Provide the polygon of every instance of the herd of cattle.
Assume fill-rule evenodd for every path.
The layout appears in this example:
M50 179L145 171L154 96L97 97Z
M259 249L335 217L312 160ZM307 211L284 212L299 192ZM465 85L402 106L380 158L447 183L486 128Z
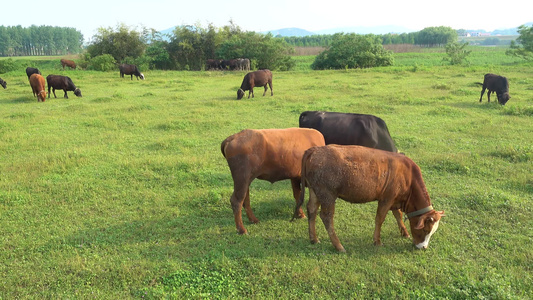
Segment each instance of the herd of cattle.
M250 60L247 58L239 58L235 59L228 60L214 59L208 59L206 62L206 70L233 70L250 71Z
M413 242L418 249L428 248L430 238L436 231L445 211L436 211L433 207L419 168L413 161L403 154L399 153L384 121L378 117L371 115L317 111L304 111L299 118L299 127L284 129L243 130L226 138L221 145L221 152L227 161L234 184L234 188L230 201L238 234L248 233L242 222L242 207L251 223L259 222L251 209L249 187L255 178L272 182L290 179L296 204L292 219L306 217L302 209L306 186L309 190L309 200L307 206L309 237L312 244L318 242L315 226L317 211L321 207L320 216L334 247L341 252L345 251L334 230L333 221L337 197L352 203L378 202L373 241L375 245L382 245L380 234L382 225L389 210L393 213L402 236L410 237L402 218L404 213L409 220ZM253 87L264 87L264 96L269 85L272 94L272 72L267 69L246 73L236 98L242 99L247 89L253 98ZM486 73L482 87L480 102L486 89L489 103L491 93L496 93L498 102L503 105L509 100L509 84L506 77ZM75 95L81 97L81 92L68 76L48 75L46 79L50 98L50 90L62 89L67 99L67 91L73 91ZM39 101L45 101L46 97L44 78L38 69L29 67L25 70L33 92ZM119 66L120 76L129 75L144 79L143 75L136 66L123 64ZM212 60L213 69L225 68L227 62ZM62 66L77 67L73 61L61 60ZM0 78L0 84L6 89L7 83ZM249 70L249 59L246 66Z
M70 77L59 75L48 75L46 78L46 83L48 86L48 98L51 98L51 89L55 98L57 98L55 90L64 90L64 98L68 98L67 91L72 91L77 97L82 97L81 90L77 88ZM45 80L41 73L37 68L27 67L26 72L34 96L36 96L39 102L45 102L47 94L45 87ZM132 80L134 75L138 79L144 80L145 78L136 65L126 64L119 65L120 77L124 78L124 75L130 75ZM66 66L73 69L76 69L76 63L71 60L61 59L60 62L64 70ZM5 90L7 87L7 83L0 77L0 84Z
M309 200L307 206L309 236L311 243L318 243L315 224L317 213L320 207L320 216L332 243L339 252L346 252L335 232L333 219L337 197L352 203L378 202L373 239L374 245L382 245L380 234L382 225L389 210L393 212L402 236L410 237L402 218L404 212L409 220L413 242L418 249L427 249L431 237L437 229L445 211L436 211L433 207L419 168L413 161L403 154L399 153L384 121L372 115L317 111L307 111L300 114L299 128L254 130L247 129L227 137L221 144L221 152L227 161L234 184L234 189L230 201L238 234L248 234L241 217L243 206L250 222L259 223L251 208L249 186L255 178L272 182L290 179L296 204L292 219L305 217L302 207L305 196L305 186L309 189ZM510 99L508 79L494 74L485 74L482 86L480 102L486 89L489 103L491 93L496 93L498 101L502 106ZM264 86L266 95L267 83L272 91L272 73L265 69L246 74L236 97L241 100L247 89L252 96L254 86Z
M320 216L325 226L331 241L338 251L345 252L333 228L333 220L336 199L340 198L353 203L364 203L378 200L378 208L373 241L375 245L382 245L380 237L381 226L388 211L392 210L397 222L402 236L410 237L402 219L403 212L409 218L413 241L417 248L427 248L431 236L437 229L444 212L434 210L423 181L419 167L406 156L398 152L385 122L378 117L371 115L317 111L307 111L300 114L299 128L254 130L246 129L227 138L221 143L221 151L229 166L234 183L234 190L230 200L238 233L247 234L241 215L243 206L250 222L257 224L258 220L251 210L249 187L252 181L256 178L273 182L290 179L296 204L293 219L306 217L301 207L304 201L305 187L308 187L310 195L307 207L310 240L313 244L318 242L315 229L315 222L318 208L321 207Z

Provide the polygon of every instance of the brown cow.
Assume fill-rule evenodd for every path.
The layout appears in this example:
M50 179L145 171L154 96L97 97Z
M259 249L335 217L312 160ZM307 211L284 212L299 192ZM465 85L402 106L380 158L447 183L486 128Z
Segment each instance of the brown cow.
M237 100L242 99L245 94L245 90L249 90L248 100L250 98L250 94L254 97L253 87L264 87L264 92L263 96L265 96L267 89L267 83L270 88L272 97L273 96L272 83L272 74L270 70L266 69L262 69L257 71L251 72L246 74L244 78L240 88L237 92Z
M359 146L328 145L323 147L314 147L306 151L302 160L301 188L302 192L295 210L295 218L304 201L305 185L309 187L310 195L307 207L309 228L309 236L312 243L318 243L315 227L315 222L318 208L322 206L320 216L326 228L332 243L339 252L345 252L334 230L333 221L335 206L335 202L338 197L352 203L364 203L378 200L378 205L373 240L375 245L382 245L380 237L381 226L389 210L393 211L402 235L408 237L409 235L401 218L401 210L409 217L413 241L417 248L427 248L431 236L437 229L444 211L434 211L419 168L412 160L401 154Z
M29 79L31 87L32 87L33 95L38 97L38 102L42 101L43 103L46 99L45 82L45 80L42 75L38 74L32 74Z
M61 59L60 62L63 68L64 71L65 67L66 66L67 66L73 69L76 69L76 63L74 61L65 59Z
M234 190L230 200L238 233L243 234L247 233L242 220L241 212L243 204L249 221L256 223L260 222L253 213L250 204L249 186L255 178L269 181L273 183L280 180L291 179L294 199L298 201L300 193L300 178L301 162L304 151L311 147L325 145L324 139L321 133L314 129L298 128L291 128L287 129L270 129L256 130L246 129L227 138L221 143L221 150L228 163L234 183ZM300 207L297 217L305 217Z

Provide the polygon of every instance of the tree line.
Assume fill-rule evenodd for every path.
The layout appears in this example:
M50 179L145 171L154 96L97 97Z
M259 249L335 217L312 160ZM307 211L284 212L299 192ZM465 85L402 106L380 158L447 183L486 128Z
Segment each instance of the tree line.
M382 45L395 44L411 44L430 47L443 46L456 40L458 35L456 31L449 27L441 26L439 27L428 27L418 32L395 34L391 33L380 35L376 35L381 41ZM319 46L324 47L329 47L336 38L335 35L310 35L312 36L298 37L281 37L288 43L293 46L300 47L315 47Z
M46 26L39 26L33 25L26 28L19 26L0 26L0 56L27 56L50 55L55 55L76 54L82 52L83 35L74 28Z
M115 64L126 63L134 63L143 69L184 70L204 70L207 59L224 59L247 58L251 60L253 69L262 68L268 68L274 70L289 70L295 63L290 55L295 50L285 40L275 38L270 34L263 34L245 31L230 21L229 25L218 28L210 24L206 28L199 25L189 25L176 27L172 33L165 36L154 30L143 29L138 31L120 23L116 28L100 28L87 48L81 66L85 66L90 69L113 69Z

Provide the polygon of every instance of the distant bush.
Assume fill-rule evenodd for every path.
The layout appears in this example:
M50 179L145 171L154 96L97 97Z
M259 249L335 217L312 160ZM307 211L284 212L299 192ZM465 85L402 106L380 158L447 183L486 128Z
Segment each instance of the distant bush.
M359 35L352 33L350 34L335 34L335 35L330 47L318 55L311 66L314 70L325 69L363 68L393 65L393 59L392 52L384 49L381 43L381 38L374 35Z
M461 64L468 61L467 60L466 58L471 52L472 51L464 49L468 46L468 42L462 43L455 42L451 42L446 45L446 52L448 56L443 59L445 61L449 61L451 65L456 65Z
M88 63L87 69L101 71L110 71L116 69L116 62L113 56L109 54L104 54L91 58Z
M0 74L1 74L16 70L17 69L17 65L16 64L12 58L8 58L6 59L0 60Z

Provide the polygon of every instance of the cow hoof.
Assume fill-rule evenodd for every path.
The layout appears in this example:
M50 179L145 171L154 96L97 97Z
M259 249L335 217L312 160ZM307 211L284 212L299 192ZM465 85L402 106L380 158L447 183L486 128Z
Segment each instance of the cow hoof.
M246 229L242 230L238 230L238 234L241 235L248 235L248 233Z
M341 253L346 253L346 249L345 251L344 247L341 246L340 248L337 248L338 252Z
M377 247L383 246L383 243L380 241L375 241L374 244L374 246L379 246Z
M313 244L317 244L321 242L317 239L316 240L312 240L310 241L312 245Z

